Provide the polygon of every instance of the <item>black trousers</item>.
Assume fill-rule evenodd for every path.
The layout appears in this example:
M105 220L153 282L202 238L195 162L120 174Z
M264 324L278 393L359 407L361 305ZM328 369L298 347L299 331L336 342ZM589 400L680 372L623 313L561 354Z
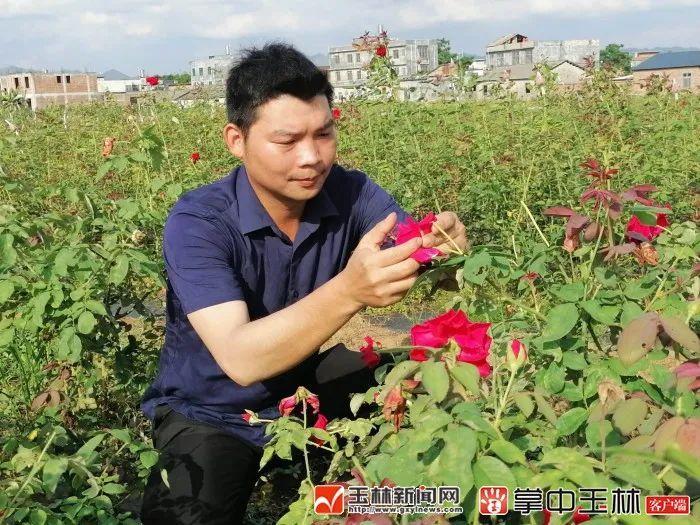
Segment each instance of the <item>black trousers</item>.
M190 420L166 406L157 407L153 436L154 445L161 453L161 460L151 471L144 494L141 516L144 525L164 525L195 524L226 525L242 523L248 501L257 480L262 448L257 447L211 425ZM357 352L350 351L341 344L324 353L315 371L315 379L310 389L320 397L322 411L330 420L350 416L349 399L350 393L363 392L375 384L373 373L364 366ZM162 470L167 471L167 486L163 478Z

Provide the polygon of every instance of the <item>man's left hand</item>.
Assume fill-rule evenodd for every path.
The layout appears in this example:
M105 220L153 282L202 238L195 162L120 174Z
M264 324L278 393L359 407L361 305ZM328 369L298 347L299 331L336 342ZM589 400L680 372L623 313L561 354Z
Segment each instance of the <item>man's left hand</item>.
M433 223L431 233L424 236L424 247L434 247L446 254L457 251L455 244L463 251L467 249L468 243L465 227L454 212L446 211L436 215L437 221Z

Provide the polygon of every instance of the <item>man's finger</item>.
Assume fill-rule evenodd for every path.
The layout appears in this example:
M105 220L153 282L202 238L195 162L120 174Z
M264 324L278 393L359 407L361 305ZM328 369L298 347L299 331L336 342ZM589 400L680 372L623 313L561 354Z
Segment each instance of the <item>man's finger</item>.
M417 272L420 267L420 263L419 263L409 256L408 258L398 263L388 266L383 269L385 278L390 281L397 281L405 278Z
M377 261L380 266L386 267L403 261L409 258L412 253L422 246L422 238L416 237L396 246L380 251L377 255Z
M384 242L385 238L392 230L396 224L397 216L396 212L392 212L384 219L376 224L370 231L365 234L358 244L365 244L369 246L376 247L380 246Z
M389 293L393 295L403 293L409 290L414 284L418 277L417 273L415 273L399 281L397 281L389 285Z

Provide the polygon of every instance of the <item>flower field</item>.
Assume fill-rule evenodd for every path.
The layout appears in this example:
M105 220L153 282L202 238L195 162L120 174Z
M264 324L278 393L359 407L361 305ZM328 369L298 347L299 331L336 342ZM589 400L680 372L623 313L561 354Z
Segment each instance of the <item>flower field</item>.
M247 412L248 424L265 425L272 438L262 463L280 465L294 457L296 480L279 515L272 516L262 491L249 506L249 523L388 524L479 523L480 486L503 486L509 490L508 514L482 519L481 523L697 523L700 518L700 340L700 234L700 98L663 92L634 98L601 76L582 92L550 95L528 102L511 99L423 104L357 102L344 104L333 113L339 128L339 163L365 171L393 195L416 219L396 229L397 244L424 233L439 211L455 211L468 229L471 248L442 253L426 250L413 255L425 268L417 286L396 309L411 317L421 307L440 314L413 324L405 347L388 347L371 334L353 343L377 378L377 386L347 399L356 418L330 421L323 415L324 400L303 388L280 402L280 419L267 422ZM162 228L169 209L181 193L227 174L235 163L221 141L224 109L203 103L184 109L165 102L147 101L132 109L104 103L34 113L6 104L0 111L0 523L138 523L137 506L149 470L159 459L150 442L150 427L139 410L139 399L154 375L163 336L163 267L160 255ZM448 514L373 515L350 511L339 517L314 512L313 485L338 482L349 494L352 487L452 486L461 489ZM635 494L637 488L643 512L646 495L689 495L691 515L663 518L623 511ZM608 495L600 514L591 514L580 496L591 488ZM528 490L528 512L514 506L515 490ZM548 492L556 497L556 510L537 505Z

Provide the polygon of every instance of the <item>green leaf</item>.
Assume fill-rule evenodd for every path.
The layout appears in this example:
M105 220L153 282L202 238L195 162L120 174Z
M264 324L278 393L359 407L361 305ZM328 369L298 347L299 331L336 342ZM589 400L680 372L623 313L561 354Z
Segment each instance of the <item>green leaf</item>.
M104 162L98 167L96 175L98 179L99 179L103 178L112 168L112 162L108 160Z
M555 425L559 435L562 436L566 436L575 432L586 420L588 416L587 410L581 407L577 407L569 410L559 417Z
M76 362L80 357L82 347L82 343L79 337L76 333L74 327L66 327L61 332L58 343L58 348L56 354L56 358L60 360L67 360L71 362Z
M657 284L656 276L653 274L649 274L639 279L631 281L625 288L624 293L629 299L636 300L642 300L656 290Z
M15 332L14 328L12 327L0 331L0 347L7 346L13 341Z
M102 486L102 491L107 494L114 495L121 494L126 491L125 487L121 484L113 483L108 483Z
M659 322L658 314L650 312L630 322L623 330L618 339L618 355L623 364L630 366L635 363L647 354L653 347L657 338Z
M0 234L0 270L14 266L17 259L17 253L13 246L14 236L10 234Z
M525 464L526 460L524 453L516 445L504 440L498 440L491 443L491 450L500 458L507 463L518 463Z
M29 521L30 525L45 525L47 518L47 513L42 509L36 508L31 510L29 517Z
M472 393L478 396L480 395L479 385L480 375L478 369L472 363L457 362L450 370L450 374L465 388Z
M625 457L626 462L615 465L608 465L614 477L622 480L632 485L653 493L662 493L662 488L661 483L652 470L649 464L641 461L631 461Z
M52 493L55 492L58 483L61 477L66 470L68 465L68 460L64 457L51 457L44 463L42 474L42 481L46 490Z
M423 385L431 396L436 402L440 402L446 397L449 387L449 377L444 363L440 362L426 361L421 364L422 380Z
M103 303L99 301L93 300L86 300L85 306L91 311L98 315L104 316L108 316L108 313Z
M131 437L127 429L110 429L109 432L110 434L124 443L128 444L132 442Z
M614 424L623 435L629 435L640 425L644 422L648 412L648 406L645 401L639 398L633 398L621 401L614 411L612 419Z
M538 412L544 416L550 423L555 424L557 420L556 413L552 407L539 392L535 392L534 395L536 403L538 408Z
M104 432L94 436L85 443L75 454L86 458L90 456L94 451L98 445L102 442L105 436Z
M109 275L109 282L113 284L118 285L122 283L126 277L129 267L129 260L127 256L122 254L117 257L113 266L111 267Z
M584 357L581 353L574 351L571 351L563 353L563 363L565 367L572 370L576 370L580 371L584 370L589 366Z
M93 330L96 324L96 320L93 314L89 311L83 311L80 315L77 321L76 328L77 326L77 331L83 334L90 334Z
M575 305L571 303L567 303L558 305L548 312L545 325L541 339L545 342L558 340L570 332L576 324L579 318L579 312Z
M681 320L677 318L661 315L659 317L665 333L672 339L695 355L700 354L700 340L696 334Z
M564 369L560 367L555 363L551 363L544 373L543 375L542 386L547 389L550 393L555 394L561 391L564 387L566 374Z
M609 326L615 324L617 316L620 310L618 306L605 306L600 304L596 299L586 301L579 303L585 311L594 319L600 323Z
M528 393L520 392L513 395L513 400L525 417L529 417L533 413L534 409L534 403Z
M144 468L150 468L154 466L158 461L159 455L156 450L148 450L142 451L139 455L139 459Z
M644 313L643 309L637 303L628 301L623 304L622 310L622 314L620 320L622 327L625 328L630 322L639 317Z
M515 478L509 467L500 460L494 457L488 456L482 456L477 459L473 467L473 471L476 487L489 486L504 486L508 487L510 491L514 490L516 483Z
M576 303L583 298L585 291L584 285L581 281L568 284L552 288L551 293L558 298L566 302Z
M0 281L0 304L4 303L10 298L14 291L14 283L9 280Z

